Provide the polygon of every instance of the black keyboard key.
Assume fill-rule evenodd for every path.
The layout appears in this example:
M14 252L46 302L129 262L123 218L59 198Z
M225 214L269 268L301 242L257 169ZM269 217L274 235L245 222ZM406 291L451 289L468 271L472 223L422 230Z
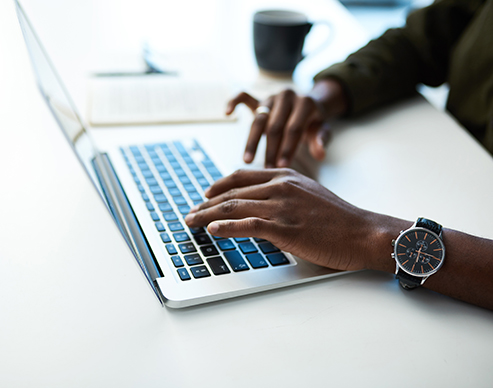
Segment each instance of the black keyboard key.
M170 222L172 223L168 223L168 228L173 232L180 231L184 230L184 228L181 222Z
M238 251L229 251L224 253L224 255L233 270L233 271L237 272L246 270L250 270L248 266L245 262L241 255Z
M188 185L183 185L184 188L188 193L195 192L197 191L194 185L192 184L186 184Z
M159 173L165 173L167 171L166 167L162 164L157 164L159 165L155 165L155 166Z
M274 253L276 254L266 255L266 256L269 261L273 266L277 266L282 265L289 264L289 261L286 256L282 253Z
M139 191L142 193L145 193L145 191L144 187L140 184L137 185Z
M281 250L275 246L271 243L270 242L266 242L264 243L258 244L259 247L261 251L265 254L274 253L274 252L278 252Z
M162 172L160 173L160 177L161 177L163 181L169 180L171 179L171 175L167 172Z
M179 197L173 197L173 201L174 201L176 205L181 206L181 205L185 205L187 204L187 200L183 197L181 196L177 196Z
M184 258L188 265L191 266L197 265L199 264L203 264L203 261L200 255L198 254L192 254L190 255L185 255Z
M231 272L221 257L214 257L212 258L208 258L207 261L214 275L218 275L230 273Z
M188 272L185 268L179 268L177 271L181 280L183 281L190 280L191 278Z
M210 185L206 178L199 178L201 179L197 179L197 181L202 188L207 187L211 186Z
M255 242L259 243L261 242L265 242L266 240L261 238L255 237L254 240Z
M156 185L154 186L150 186L149 188L152 194L156 195L163 194L163 192L161 188L159 188L161 187Z
M176 255L178 253L175 246L172 244L168 244L165 246L167 250L170 255Z
M201 245L210 244L213 242L207 234L197 234L199 235L194 235L194 238L198 245Z
M205 233L205 229L202 227L190 227L189 229L192 234L194 235L198 234Z
M234 238L234 239L237 243L248 242L250 241L250 239L245 237L237 237L239 238Z
M191 271L194 278L200 278L207 277L211 276L209 271L208 270L205 266L197 266L199 267L194 267L190 268L190 272Z
M178 256L172 256L171 259L172 260L175 267L179 268L184 266L184 264L180 257Z
M201 179L205 178L203 174L198 170L194 171L192 171L192 172L196 179Z
M225 239L217 242L217 244L222 251L231 250L237 249L233 242L229 239Z
M168 202L166 196L163 194L157 194L155 195L154 196L154 200L155 198L156 202Z
M162 202L158 204L160 211L164 213L167 212L172 211L172 205L167 202Z
M183 215L187 215L190 211L190 206L186 205L182 205L184 206L179 206L178 208L179 212Z
M182 169L184 168L179 167L179 168L174 169L175 173L178 177L185 176L186 176L186 172Z
M169 212L167 213L163 213L163 217L167 222L174 221L178 220L178 216L173 212Z
M169 243L171 242L171 238L169 237L168 233L161 233L160 235L163 242L164 243Z
M203 199L201 195L197 192L193 192L189 193L189 196L191 200L195 201L197 200L202 201Z
M173 234L173 238L174 238L176 242L181 242L190 241L190 239L189 235L185 232L178 232Z
M138 165L141 171L145 171L149 170L149 165L148 167L147 163L143 162L144 163L139 163Z
M224 239L224 237L214 236L212 236L215 241Z
M183 254L196 252L197 251L194 244L190 242L191 243L183 243L178 245L180 250Z
M154 177L151 171L149 170L144 170L143 172L142 170L142 175L146 178L152 178Z
M134 156L135 159L137 163L141 163L146 161L145 160L144 157L140 155L141 156Z
M167 179L169 180L164 180L163 182L165 186L169 189L176 188L177 186L175 182L171 179Z
M154 211L155 209L152 203L150 202L146 202L146 206L149 211Z
M243 243L239 244L239 247L244 254L255 253L257 252L257 250L255 246L250 242L245 242L247 243Z
M157 222L155 221L160 221L160 219L159 215L155 212L150 212L151 217L153 220L153 221Z
M180 182L184 185L187 184L191 184L191 182L189 178L187 177L189 176L179 176L179 178Z
M158 184L157 180L153 177L148 177L150 178L146 178L146 181L149 186L153 186L158 185Z
M148 196L144 191L142 194L142 196L143 200L147 202L151 200L149 198Z
M156 229L160 232L162 232L166 230L162 222L157 222L155 223Z
M173 196L182 196L182 194L180 190L178 188L174 187L175 188L169 188L169 190L168 190L170 195Z
M250 264L254 269L266 267L268 267L268 263L262 255L258 253L254 253L254 254L245 255Z
M205 256L214 256L219 254L219 253L214 245L208 245L204 246L199 247L204 255Z
M140 156L141 154L141 153L138 147L136 146L133 146L129 147L134 156Z

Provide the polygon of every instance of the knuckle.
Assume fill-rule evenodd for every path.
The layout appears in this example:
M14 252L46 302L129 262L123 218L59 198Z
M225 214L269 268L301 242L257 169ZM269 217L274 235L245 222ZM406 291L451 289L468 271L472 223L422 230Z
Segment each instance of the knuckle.
M267 131L267 135L272 137L276 137L280 135L281 135L282 131L283 131L283 127L279 125L275 124L270 127L269 127Z
M257 218L251 218L247 220L247 226L248 230L252 232L253 235L256 235L261 232L263 224L263 222L261 219Z
M238 191L237 189L233 188L234 189L230 189L227 193L224 194L224 200L226 201L234 199L237 197Z
M228 200L222 203L220 206L221 211L226 214L232 213L238 206L238 200L234 199L230 199L232 200Z

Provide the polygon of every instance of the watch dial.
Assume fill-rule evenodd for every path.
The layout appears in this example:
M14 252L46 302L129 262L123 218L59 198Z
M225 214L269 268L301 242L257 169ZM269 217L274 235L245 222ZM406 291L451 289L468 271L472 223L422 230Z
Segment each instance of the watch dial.
M400 267L408 273L418 276L426 276L437 271L441 265L445 254L443 245L440 239L433 233L428 230L420 228L416 228L405 232L398 239L395 244L395 257Z

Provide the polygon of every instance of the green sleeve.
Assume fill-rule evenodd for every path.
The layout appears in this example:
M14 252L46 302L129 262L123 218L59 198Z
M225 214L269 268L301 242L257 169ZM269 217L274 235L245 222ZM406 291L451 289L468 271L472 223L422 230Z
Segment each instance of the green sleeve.
M406 24L403 28L387 30L380 38L369 42L366 46L349 56L344 62L333 65L315 76L315 81L325 78L333 78L339 80L344 86L351 103L349 115L356 114L374 107L415 93L417 84L422 83L431 86L438 86L447 80L449 58L456 42L484 1L478 0L438 0L429 6L415 11L409 15Z

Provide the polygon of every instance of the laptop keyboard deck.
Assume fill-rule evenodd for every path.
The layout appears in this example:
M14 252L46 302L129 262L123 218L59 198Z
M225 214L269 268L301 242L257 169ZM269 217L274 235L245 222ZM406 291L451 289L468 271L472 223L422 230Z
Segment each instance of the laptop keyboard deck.
M244 237L228 239L210 235L204 228L188 228L183 219L189 212L191 207L204 201L204 191L214 182L223 176L202 148L196 141L186 142L175 141L167 143L150 144L121 148L122 154L152 219L173 265L182 281L229 274L243 271L264 269L270 267L290 264L289 259L276 247L264 239Z

